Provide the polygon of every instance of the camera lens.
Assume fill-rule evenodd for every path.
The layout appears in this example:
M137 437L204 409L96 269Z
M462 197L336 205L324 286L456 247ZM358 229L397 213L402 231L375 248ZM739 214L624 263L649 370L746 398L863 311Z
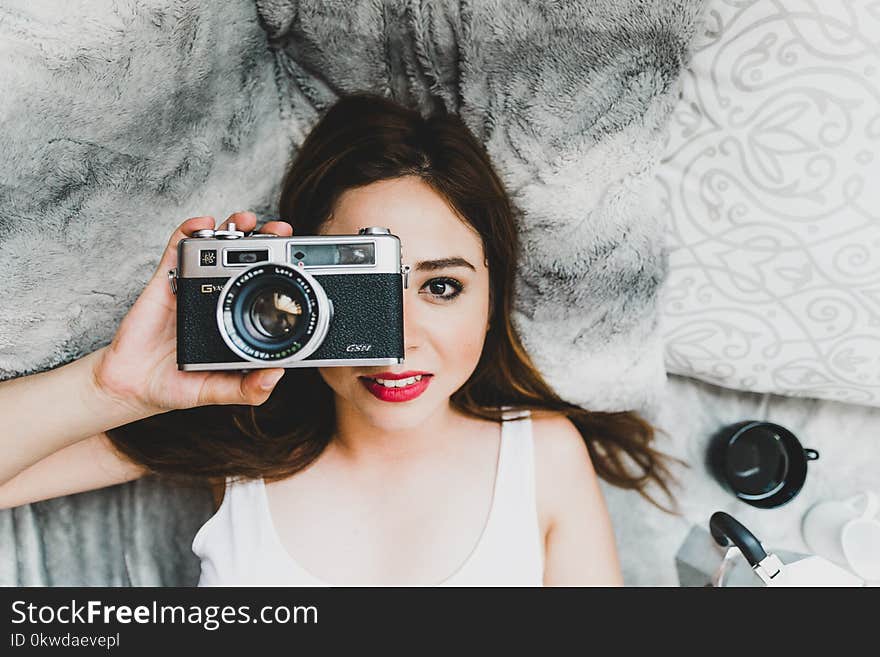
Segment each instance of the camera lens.
M229 348L243 358L253 361L265 361L279 364L286 360L300 360L307 357L319 347L327 333L330 316L329 301L319 283L310 275L300 269L278 264L265 264L253 267L227 282L219 298L217 316L220 333Z
M266 288L256 295L251 306L249 316L251 325L264 336L271 339L287 337L295 330L303 315L303 308L301 303L293 299L285 292L270 288Z

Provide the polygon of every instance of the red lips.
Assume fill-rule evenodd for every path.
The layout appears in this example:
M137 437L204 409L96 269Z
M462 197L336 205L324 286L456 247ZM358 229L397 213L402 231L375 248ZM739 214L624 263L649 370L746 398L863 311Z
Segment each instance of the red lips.
M369 377L362 376L358 379L370 393L379 400L389 402L404 402L412 400L421 395L427 388L433 375L419 371L410 371L401 373L382 372ZM378 383L373 379L394 380L400 380L421 375L422 379L404 387L390 388Z

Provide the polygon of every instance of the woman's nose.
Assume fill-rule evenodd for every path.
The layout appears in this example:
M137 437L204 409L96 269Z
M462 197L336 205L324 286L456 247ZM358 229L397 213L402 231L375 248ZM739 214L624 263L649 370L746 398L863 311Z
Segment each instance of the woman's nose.
M411 291L407 290L404 294L403 311L403 315L405 354L418 349L424 338L424 333L423 318L420 313L418 295L416 291Z

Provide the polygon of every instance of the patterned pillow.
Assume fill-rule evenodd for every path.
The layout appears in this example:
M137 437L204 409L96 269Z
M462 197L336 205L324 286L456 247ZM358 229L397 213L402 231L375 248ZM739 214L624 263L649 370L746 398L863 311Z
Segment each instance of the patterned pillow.
M658 172L669 216L670 273L662 293L662 320L667 370L733 388L880 405L880 4L876 0L818 3L796 0L773 2L711 0L705 34L696 45L673 121L667 155Z

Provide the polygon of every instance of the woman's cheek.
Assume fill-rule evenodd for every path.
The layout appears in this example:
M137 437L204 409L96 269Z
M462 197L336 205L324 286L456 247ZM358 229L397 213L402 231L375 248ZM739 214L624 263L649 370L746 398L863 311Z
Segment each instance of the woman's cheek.
M462 368L468 368L464 381L469 376L479 359L485 342L487 317L484 309L478 306L467 309L467 313L463 311L455 321L447 321L445 326L448 333L443 341L446 352L445 356L448 361L459 363Z
M334 367L330 368L318 368L319 373L329 387L337 394L345 394L344 386L346 382L351 383L352 381L356 382L356 378L354 374L354 368L344 367Z

